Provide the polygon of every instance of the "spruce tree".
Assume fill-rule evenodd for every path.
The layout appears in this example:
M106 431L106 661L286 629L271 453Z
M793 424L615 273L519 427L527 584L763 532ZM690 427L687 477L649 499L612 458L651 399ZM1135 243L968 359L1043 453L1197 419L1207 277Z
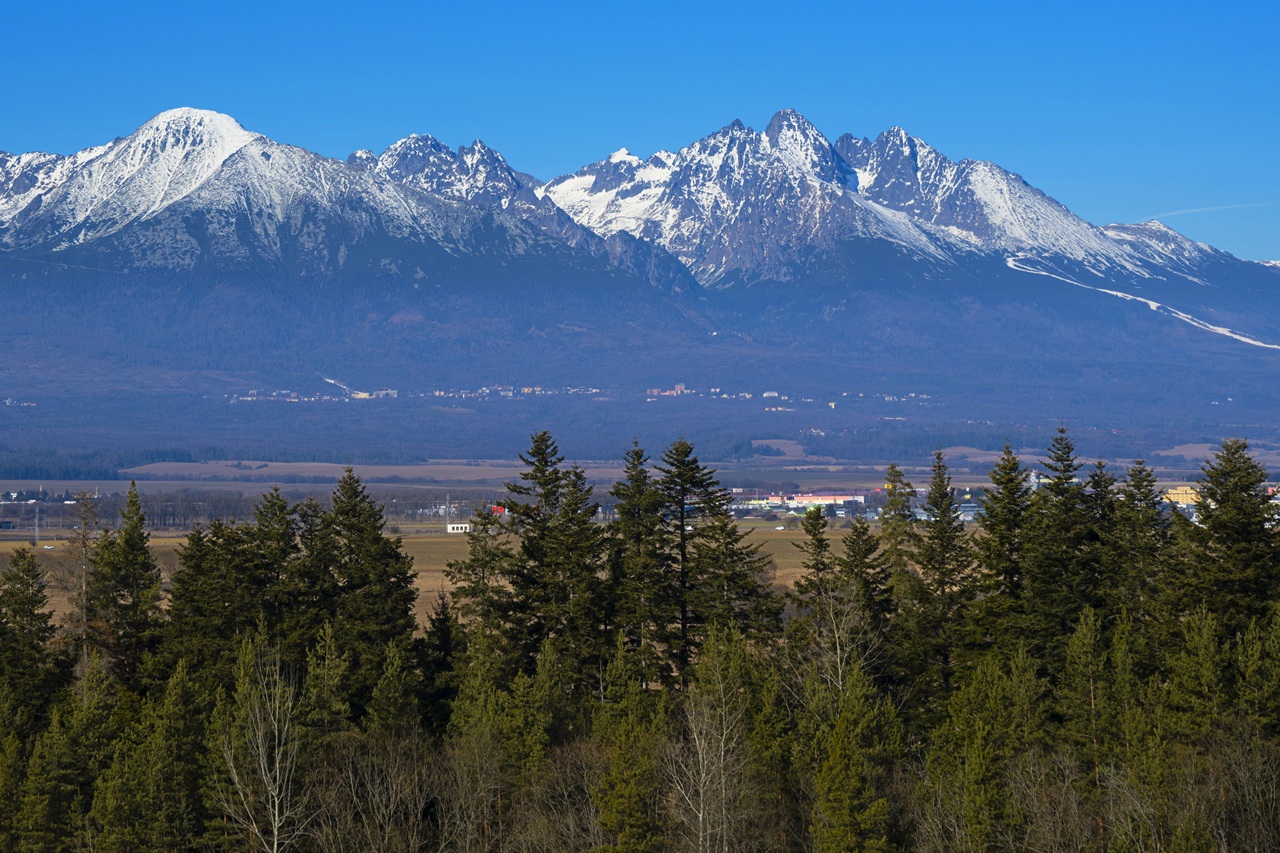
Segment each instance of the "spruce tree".
M368 733L402 737L419 729L420 722L417 698L418 679L410 667L405 654L397 643L390 643L385 653L382 673L374 689L365 721L365 728Z
M1219 451L1201 467L1204 474L1196 507L1196 526L1190 530L1190 564L1182 580L1181 592L1175 594L1185 613L1204 602L1215 616L1225 637L1233 637L1242 632L1251 620L1264 616L1269 605L1280 596L1280 540L1277 533L1277 512L1265 488L1267 471L1249 455L1247 441L1234 439L1224 441Z
M981 574L979 584L981 596L977 614L980 637L988 646L1003 645L1018 633L1025 576L1025 540L1031 491L1028 485L1030 474L1006 442L1001 455L989 474L990 483L981 500L982 513L978 521L979 531L973 542Z
M496 635L501 631L511 609L509 580L513 572L515 555L500 517L489 506L480 508L471 518L471 528L467 533L468 553L465 559L448 562L444 573L452 586L451 594L457 614L475 630L483 630Z
M1177 651L1170 656L1168 664L1168 693L1171 728L1174 733L1189 743L1198 744L1222 729L1227 709L1227 652L1220 639L1220 628L1212 611L1202 604L1183 625L1183 639Z
M1264 621L1251 623L1242 636L1234 652L1234 668L1236 675L1236 702L1234 710L1236 718L1242 721L1248 729L1259 732L1273 740L1280 732L1280 613L1274 613Z
M693 545L701 521L722 511L729 504L729 497L722 489L712 470L702 465L694 454L692 444L680 438L664 451L661 464L657 468L659 473L658 488L662 496L666 537L671 556L670 572L672 576L664 586L670 597L670 614L674 624L670 642L671 654L676 671L683 673L689 664L698 641L696 624L697 616L693 608L698 580L692 557Z
M666 822L663 810L664 790L664 759L668 744L665 731L669 709L666 694L649 689L646 682L640 652L629 647L620 636L615 652L603 674L599 701L593 714L592 738L603 752L606 763L601 777L589 794L607 843L598 848L599 853L657 853L666 849Z
M412 558L404 553L400 538L384 535L385 520L382 509L369 495L363 484L351 469L347 469L334 491L328 522L334 542L334 577L338 585L333 626L337 645L352 659L351 704L360 717L380 676L388 643L410 641L415 625L412 609L416 596Z
M730 513L731 496L716 479L714 470L703 465L693 453L693 446L682 438L668 447L659 466L658 491L663 495L669 578L663 586L669 597L671 667L683 680L688 674L689 666L713 625L732 626L748 632L770 632L776 630L782 603L773 595L768 574L770 560L760 555L760 545L747 542L748 534L740 529Z
M466 633L446 593L440 591L435 605L429 613L422 640L416 647L422 679L419 701L422 710L424 729L429 736L437 740L443 736L448 726L453 702L457 695L461 677L461 668L466 649Z
M313 498L308 498L293 508L296 519L297 551L288 562L275 596L282 604L279 624L273 627L284 659L296 666L303 660L325 624L334 622L337 617L340 579L337 570L342 558L341 549L343 544L338 535L333 514Z
M7 728L7 732L0 741L0 849L9 850L16 850L18 846L18 838L16 821L27 759L26 750L16 731Z
M0 695L4 695L11 713L0 712L0 729L30 734L42 721L44 710L61 676L48 645L55 632L46 592L44 572L30 548L20 547L10 555L8 567L0 575Z
M121 515L120 528L103 533L94 551L89 585L88 618L91 642L120 680L132 689L137 689L139 669L145 653L153 647L161 623L160 608L160 571L150 550L146 521L135 484L131 483Z
M88 670L75 691L68 693L64 701L54 709L50 725L36 740L22 788L16 821L19 851L73 850L89 845L86 822L93 803L95 784L112 762L117 742L133 722L137 713L135 697L119 684L96 655L91 655Z
M1114 615L1125 612L1142 625L1160 618L1157 596L1171 543L1171 521L1167 504L1158 489L1155 473L1140 459L1127 469L1125 478L1119 485L1113 534L1102 558L1105 563L1104 576L1113 579L1112 587L1105 590L1105 612Z
M1010 790L1010 760L1029 752L1043 736L1045 683L1035 676L1035 664L1024 655L1017 655L1007 664L991 653L971 671L949 701L946 720L930 735L926 757L926 778L918 795L925 809L918 831L922 845L937 849L1021 849L1017 841L1018 817Z
M1055 696L1058 704L1058 712L1063 722L1062 734L1087 771L1095 796L1102 795L1103 777L1111 739L1107 724L1112 717L1110 689L1106 669L1106 649L1102 635L1101 620L1092 608L1085 608L1066 647L1065 668Z
M695 650L703 643L711 625L731 626L753 637L768 637L779 629L783 603L772 591L772 560L760 553L761 544L749 542L749 531L742 530L727 510L721 510L700 525L690 553L691 569L695 582L688 595L691 617L690 636Z
M647 679L663 675L658 661L661 650L668 645L671 622L666 612L671 597L663 593L669 557L664 548L663 527L663 498L649 470L649 458L636 443L624 456L624 475L609 492L616 501L607 539L609 552L607 582L603 590L608 597L606 630L621 633L630 647L641 652L638 662Z
M921 525L915 559L919 573L918 596L913 602L911 623L915 629L915 636L906 638L905 642L916 647L922 660L922 673L938 687L937 697L944 697L949 688L956 657L969 644L968 607L975 595L973 561L943 453L939 449L934 456L931 477L923 508L926 517Z
M347 682L350 676L350 655L339 651L332 626L326 622L307 658L307 675L303 691L301 718L309 744L311 753L326 753L337 739L338 735L348 730L351 722L351 709L345 698L349 693Z
M915 493L914 488L896 464L889 464L885 476L885 502L880 515L880 539L885 559L888 563L896 586L909 585L909 571L911 558L915 551L918 537L912 503Z
M801 519L801 526L805 539L791 544L805 555L801 565L804 573L795 583L795 595L802 599L810 597L824 597L830 594L836 581L837 562L827 536L828 522L820 507L810 507Z
M185 660L199 694L210 700L221 690L230 690L234 683L236 655L244 635L253 632L263 616L261 608L265 587L243 571L250 549L245 533L240 527L216 520L205 530L196 525L179 551L179 565L172 578L168 620L163 629L163 641L149 675L163 677L173 672L179 661Z
M841 552L837 563L840 574L852 585L855 597L865 611L873 630L886 631L894 611L891 568L888 560L880 551L879 539L864 516L858 516L841 539Z
M796 660L796 671L817 679L832 696L839 692L849 677L850 669L858 661L878 673L886 669L886 636L892 604L887 563L877 552L879 543L864 518L858 518L842 540L842 554L832 554L826 539L827 521L816 508L805 514L805 525L810 535L808 542L796 544L809 554L804 563L805 573L795 582L793 600L797 612L788 625L788 656Z
M860 666L854 666L841 694L838 715L826 742L825 754L814 780L815 796L811 826L814 846L821 853L851 853L855 851L888 851L893 849L894 820L888 795L891 775L902 748L902 731L891 704L876 691L870 679Z
M186 848L202 835L206 816L203 790L205 759L205 723L183 661L164 687L164 695L150 701L134 729L118 741L111 765L97 782L90 819L95 833L95 850L170 850Z
M511 496L504 501L506 529L518 544L512 560L505 568L508 594L504 617L507 652L520 670L532 675L539 651L547 640L555 637L564 684L575 694L587 690L591 673L598 671L609 650L599 617L601 609L602 531L594 521L598 508L581 467L563 467L564 458L548 432L534 434L529 452L520 457L527 467L518 483L508 483L506 487Z
M1092 546L1092 525L1087 511L1085 487L1078 475L1082 467L1065 427L1060 427L1051 442L1044 466L1049 478L1033 493L1030 504L1024 550L1025 560L1021 610L1026 615L1025 637L1033 654L1046 662L1052 672L1060 670L1066 640L1084 606L1094 604L1097 598L1096 551Z
M269 630L282 645L289 639L296 642L295 638L283 636L281 630L287 615L301 604L297 594L302 591L291 576L291 569L299 556L298 523L296 513L276 486L262 496L254 507L253 521L246 532L249 543L250 563L245 572L256 586L260 585L263 591L260 607ZM288 658L291 650L282 649Z

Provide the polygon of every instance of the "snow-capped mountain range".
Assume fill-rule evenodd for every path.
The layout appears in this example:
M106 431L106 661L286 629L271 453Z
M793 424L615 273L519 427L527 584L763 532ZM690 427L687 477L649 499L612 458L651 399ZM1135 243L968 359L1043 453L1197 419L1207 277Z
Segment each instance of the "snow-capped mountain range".
M247 273L288 277L387 276L415 280L459 277L459 259L480 260L495 255L541 259L580 253L623 269L644 271L653 282L678 289L688 274L662 251L624 235L607 241L576 224L550 202L537 198L499 154L478 143L454 154L429 137L411 137L392 146L380 159L359 151L345 164L250 132L226 115L182 108L160 114L123 139L69 156L0 153L0 262L53 264L73 271Z
M833 144L800 114L786 109L776 114L762 133L735 123L674 153L662 151L643 161L623 150L576 173L550 181L543 190L578 221L604 235L623 231L654 241L680 258L705 285L765 279L786 280L802 276L805 259L842 241L870 239L887 242L927 263L958 264L978 253L995 254L1024 264L1078 270L1096 275L1159 276L1165 268L1183 274L1224 253L1184 238L1159 223L1102 228L1089 224L1012 173L992 163L969 160L954 162L896 126L872 140L843 135Z
M1274 423L1280 402L1280 264L1245 262L1158 223L1093 226L998 164L949 158L897 127L871 138L827 137L796 111L782 110L759 132L737 121L681 149L639 158L624 149L545 184L479 141L454 149L424 134L338 160L269 139L218 113L183 108L160 114L123 138L70 155L0 153L0 294L6 307L0 397L63 389L73 424L84 398L98 394L103 406L142 407L163 431L171 394L199 388L207 401L244 388L297 388L322 375L376 387L463 388L485 383L636 388L759 385L845 394L855 377L927 395L929 416L988 419L994 411L1023 423L1032 400L1050 417L1136 412L1154 424L1181 423L1196 399L1208 431L1221 415L1217 400L1248 400L1261 422ZM574 409L571 419L585 431L595 430L595 413Z
M47 261L113 255L117 267L175 270L265 264L289 275L336 275L370 238L430 248L429 256L578 252L680 288L682 275L668 252L704 287L803 280L818 261L842 245L874 243L926 268L946 270L984 255L1004 258L1013 268L1129 279L1196 275L1205 263L1230 257L1156 223L1100 227L1089 224L1015 175L987 161L953 161L896 126L870 141L845 134L832 143L798 112L783 109L759 133L736 121L676 152L659 151L643 161L624 150L545 184L512 168L501 154L478 142L455 150L426 135L403 138L379 155L358 150L344 164L250 132L229 116L185 107L160 114L125 138L70 155L0 153L0 251L12 257ZM406 270L389 254L372 268L420 278L431 274L418 263ZM855 253L843 266L851 280L860 274Z

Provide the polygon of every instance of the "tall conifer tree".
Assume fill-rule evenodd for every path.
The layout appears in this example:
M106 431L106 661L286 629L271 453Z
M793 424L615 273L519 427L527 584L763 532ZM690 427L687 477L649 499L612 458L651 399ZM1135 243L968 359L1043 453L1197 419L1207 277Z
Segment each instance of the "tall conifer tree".
M1078 618L1081 609L1095 599L1097 583L1094 561L1097 551L1091 547L1092 525L1087 511L1085 487L1078 476L1082 466L1076 455L1075 446L1064 427L1060 427L1050 444L1044 467L1048 477L1032 495L1025 541L1025 560L1022 610L1026 615L1025 637L1034 655L1044 660L1056 672L1060 667L1067 637Z
M349 468L336 487L329 516L334 545L334 575L337 585L334 630L338 646L352 657L351 704L362 713L380 676L388 643L410 641L415 625L412 609L416 596L412 558L404 552L400 538L384 535L385 520L382 509L369 495L363 484Z
M637 662L647 679L660 675L657 657L668 644L670 623L665 608L670 602L663 589L669 557L664 548L663 529L663 498L649 470L649 458L636 443L625 455L624 475L609 492L615 500L614 518L609 527L608 542L609 551L608 578L605 590L608 600L608 628L621 634L630 648L640 653Z
M1249 454L1248 443L1240 439L1224 440L1218 452L1202 466L1203 474L1196 510L1196 525L1188 530L1191 545L1190 562L1181 580L1181 609L1187 613L1203 602L1216 617L1225 637L1233 637L1244 631L1250 620L1261 617L1280 594L1280 538L1277 529L1278 513L1266 490L1267 471Z
M91 642L101 653L113 672L128 686L137 689L139 669L144 655L155 644L160 623L160 571L150 550L145 518L135 483L131 483L121 515L120 528L105 532L95 548L89 586L88 610Z
M43 570L30 548L23 547L15 550L10 557L8 566L0 575L0 695L5 695L11 714L4 714L5 708L0 707L0 729L29 733L42 718L47 703L60 678L48 645L54 634Z
M981 500L982 514L978 521L979 532L973 541L981 572L980 587L982 595L978 608L978 625L982 640L989 644L1002 644L1018 634L1025 577L1025 540L1031 491L1028 484L1031 473L1013 452L1007 441L1001 455L989 474L990 483Z

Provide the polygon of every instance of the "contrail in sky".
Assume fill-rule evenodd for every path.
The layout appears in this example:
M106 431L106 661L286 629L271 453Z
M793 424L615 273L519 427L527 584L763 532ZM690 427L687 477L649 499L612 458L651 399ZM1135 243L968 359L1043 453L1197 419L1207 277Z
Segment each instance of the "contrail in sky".
M1265 207L1271 205L1270 201L1261 203L1236 204L1177 210L1152 215L1147 219L1160 219L1180 215L1213 212L1238 209Z

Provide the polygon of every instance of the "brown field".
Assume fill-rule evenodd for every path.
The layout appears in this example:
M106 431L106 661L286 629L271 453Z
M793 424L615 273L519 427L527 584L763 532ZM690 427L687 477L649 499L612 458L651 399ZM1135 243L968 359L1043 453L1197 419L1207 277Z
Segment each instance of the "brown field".
M234 460L189 463L153 463L122 471L123 476L144 476L150 479L182 481L235 481L250 485L254 483L294 482L322 478L336 482L343 474L347 466L335 463L300 463ZM518 461L478 460L452 460L412 465L351 465L357 475L367 481L400 480L405 484L438 485L459 484L499 486L518 477L523 467ZM616 480L623 474L621 465L611 462L583 462L588 478L595 480Z
M416 614L420 624L424 623L426 615L435 602L438 592L450 588L443 571L448 562L464 558L467 552L467 541L464 535L437 533L412 533L403 537L403 549L414 559L419 593ZM69 541L63 540L42 541L36 552L50 580L47 590L55 614L64 614L70 606L73 580L76 576L76 556ZM748 522L753 531L749 541L761 544L762 552L773 559L776 568L775 585L780 588L789 587L800 574L802 555L792 544L802 540L804 534L799 529L775 530L773 525L754 526ZM166 580L177 566L177 551L185 537L152 536L151 546ZM7 555L24 543L14 541L0 541L0 560L7 562ZM834 530L831 535L836 538L841 532Z

